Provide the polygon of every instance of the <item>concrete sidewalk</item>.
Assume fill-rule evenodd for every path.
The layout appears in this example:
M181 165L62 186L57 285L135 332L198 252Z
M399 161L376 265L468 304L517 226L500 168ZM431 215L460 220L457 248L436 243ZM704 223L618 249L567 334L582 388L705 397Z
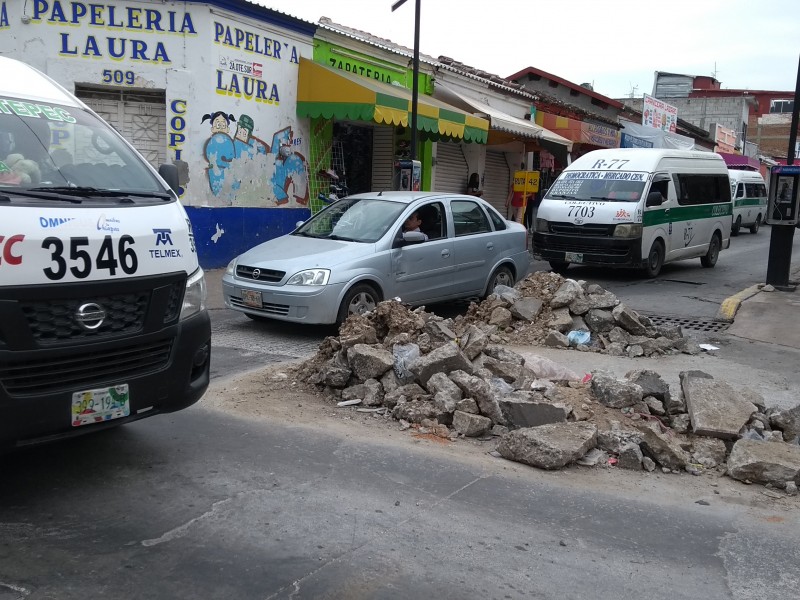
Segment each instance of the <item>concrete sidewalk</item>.
M725 301L731 300L738 305L734 310L733 322L725 333L741 338L800 349L800 288L793 292L783 291L765 291L755 286ZM800 280L800 265L792 270L789 281L796 283ZM741 299L736 298L741 294Z

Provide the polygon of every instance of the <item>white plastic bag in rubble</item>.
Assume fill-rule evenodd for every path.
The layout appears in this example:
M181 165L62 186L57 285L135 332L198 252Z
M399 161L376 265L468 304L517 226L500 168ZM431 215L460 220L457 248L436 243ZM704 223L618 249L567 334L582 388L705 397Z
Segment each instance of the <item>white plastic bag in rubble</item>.
M526 358L525 365L533 371L537 379L547 379L553 381L581 381L581 376L557 363L549 359L539 356L531 356Z

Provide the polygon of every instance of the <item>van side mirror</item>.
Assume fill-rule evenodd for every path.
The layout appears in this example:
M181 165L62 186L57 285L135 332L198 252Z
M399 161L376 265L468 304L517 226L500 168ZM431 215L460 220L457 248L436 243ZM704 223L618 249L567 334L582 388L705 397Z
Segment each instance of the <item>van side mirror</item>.
M180 190L179 181L178 168L173 164L164 163L160 165L158 170L159 174L169 186L174 191L176 195L179 195L179 188Z
M655 191L651 191L648 195L646 199L646 206L650 207L651 206L659 206L663 204L664 200L663 196L659 192Z

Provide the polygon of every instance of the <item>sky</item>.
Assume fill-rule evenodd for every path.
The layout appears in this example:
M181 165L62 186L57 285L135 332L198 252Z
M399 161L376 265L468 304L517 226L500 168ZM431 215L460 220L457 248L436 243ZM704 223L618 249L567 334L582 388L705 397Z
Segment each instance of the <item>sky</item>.
M746 0L546 0L421 0L420 23L420 52L433 57L446 56L473 67L505 77L532 66L577 84L591 83L596 91L611 98L636 97L651 93L655 71L717 77L723 88L795 91L800 53L800 1L793 0L771 3ZM316 23L321 16L413 49L415 0L408 0L393 13L390 8L397 0L295 0L288 2L254 0L270 8Z

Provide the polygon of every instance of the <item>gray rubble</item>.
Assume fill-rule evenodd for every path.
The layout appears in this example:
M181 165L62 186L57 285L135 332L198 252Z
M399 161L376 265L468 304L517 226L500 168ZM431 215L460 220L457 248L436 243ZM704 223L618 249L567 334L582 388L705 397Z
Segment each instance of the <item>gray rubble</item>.
M451 440L470 437L495 446L502 457L539 468L558 469L576 463L593 468L621 468L646 472L726 474L736 479L793 491L800 482L800 406L787 410L770 409L754 390L739 390L703 371L682 371L677 382L667 382L654 370L631 369L621 378L609 371L595 371L585 378L541 356L524 357L506 348L496 321L521 315L544 322L585 323L592 329L592 342L583 351L603 351L608 348L630 355L669 353L685 340L677 328L656 327L599 286L548 277L548 293L533 299L531 278L471 306L464 318L444 319L419 308L413 310L397 301L384 301L368 314L348 317L336 337L325 338L316 355L298 368L299 378L315 386L342 410L372 411L372 417L399 420L402 429L411 428ZM549 340L567 336L547 326L538 331Z

